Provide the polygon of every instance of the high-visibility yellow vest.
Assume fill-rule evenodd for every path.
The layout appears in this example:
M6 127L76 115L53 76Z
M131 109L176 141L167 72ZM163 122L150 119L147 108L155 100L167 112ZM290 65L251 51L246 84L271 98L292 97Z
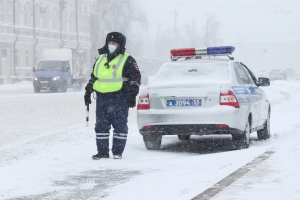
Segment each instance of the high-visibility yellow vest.
M99 78L94 82L93 87L94 90L102 93L106 93L119 91L122 87L124 81L128 81L128 78L123 78L122 75L124 66L127 59L130 55L126 53L122 54L120 54L111 61L109 62L109 66L108 68L103 64L107 63L107 55L105 54L100 55L97 60L94 69L93 73L95 77Z

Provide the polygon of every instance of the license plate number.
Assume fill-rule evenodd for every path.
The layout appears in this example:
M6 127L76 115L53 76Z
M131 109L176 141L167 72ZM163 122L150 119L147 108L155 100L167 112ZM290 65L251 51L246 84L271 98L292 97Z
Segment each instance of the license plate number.
M202 99L182 99L178 100L168 100L166 101L167 107L180 107L197 106L202 106Z
M43 84L46 84L50 82L48 81L39 81Z

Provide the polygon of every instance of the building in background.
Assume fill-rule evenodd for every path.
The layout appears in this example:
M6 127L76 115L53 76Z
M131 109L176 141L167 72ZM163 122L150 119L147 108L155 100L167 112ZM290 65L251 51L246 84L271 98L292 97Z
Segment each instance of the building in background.
M80 61L79 65L83 67L90 65L90 57L89 55L91 46L90 33L90 0L0 0L0 84L8 84L17 82L21 80L31 80L33 75L32 68L38 65L40 58L41 50L45 48L70 48Z

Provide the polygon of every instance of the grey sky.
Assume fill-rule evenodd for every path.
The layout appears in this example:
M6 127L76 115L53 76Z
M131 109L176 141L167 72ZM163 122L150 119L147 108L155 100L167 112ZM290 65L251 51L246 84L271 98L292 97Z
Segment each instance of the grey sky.
M300 50L300 0L255 0L251 1L241 0L185 0L146 0L139 1L144 8L149 20L149 35L155 37L155 31L160 24L160 31L170 35L173 40L174 27L175 21L175 10L177 13L177 18L176 22L178 32L184 32L185 24L194 20L196 21L195 29L199 32L205 32L207 15L214 15L220 23L219 33L220 41L220 45L234 45L236 48L235 57L251 65L257 70L264 68L269 70L275 68L299 68L300 64L300 58L299 54ZM285 60L290 60L288 65ZM174 47L174 40L171 45Z

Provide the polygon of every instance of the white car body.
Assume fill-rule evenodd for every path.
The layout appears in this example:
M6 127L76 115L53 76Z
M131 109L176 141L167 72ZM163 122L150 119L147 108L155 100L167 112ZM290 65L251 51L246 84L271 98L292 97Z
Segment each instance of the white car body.
M265 128L270 111L270 104L263 90L256 84L250 75L251 71L240 62L227 59L211 59L193 59L178 61L171 61L164 64L154 78L148 83L147 88L140 93L137 115L138 127L142 135L148 136L152 134L171 135L199 135L222 134L240 135L244 133L249 121L249 131L251 132ZM232 97L234 106L228 105L220 105L224 102L231 101ZM244 70L245 74L243 75L238 74L238 70ZM201 102L201 106L196 103ZM145 145L146 141L144 136Z

